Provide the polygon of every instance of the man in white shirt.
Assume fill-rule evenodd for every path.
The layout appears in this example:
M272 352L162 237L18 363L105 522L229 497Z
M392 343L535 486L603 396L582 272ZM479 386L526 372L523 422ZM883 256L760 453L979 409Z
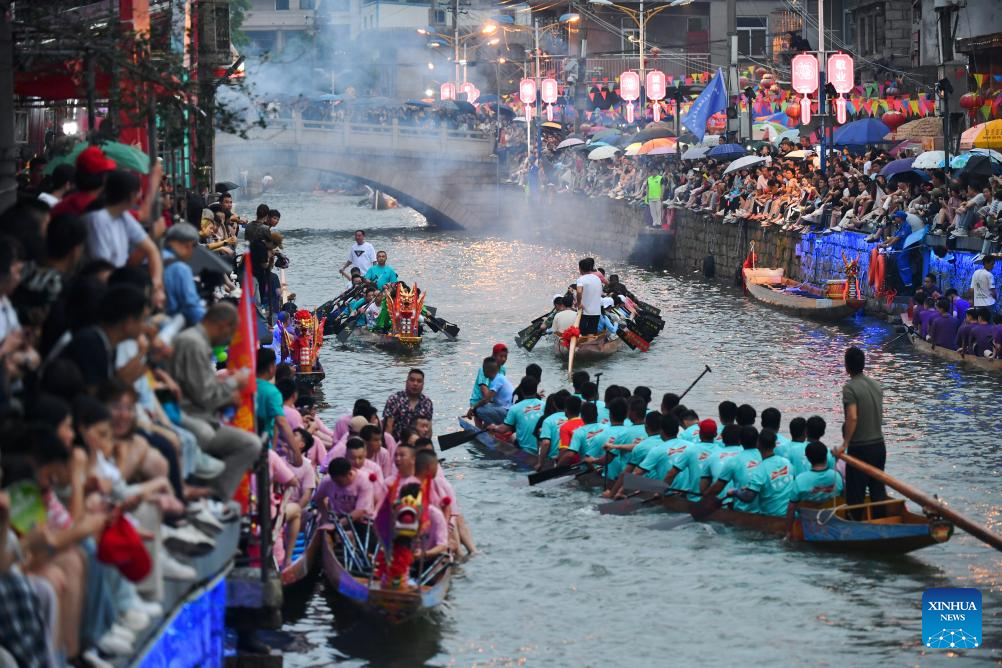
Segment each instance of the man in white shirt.
M599 321L601 315L602 281L594 274L595 268L594 258L583 258L579 263L580 276L576 283L577 289L577 301L582 311L579 328L581 335L590 335L597 334Z
M72 164L63 164L56 167L53 171L50 177L50 192L39 192L38 199L46 203L50 208L55 206L71 189L74 185L75 169Z
M995 261L993 257L985 257L982 261L984 267L976 270L972 276L971 283L971 288L973 292L973 304L975 308L980 307L987 307L994 309L997 295L994 277L992 271Z
M365 232L362 230L356 230L355 235L355 243L349 251L346 261L339 272L347 278L351 276L344 271L350 267L358 268L363 277L376 260L376 252L372 244L365 241Z
M552 321L552 332L559 337L565 330L574 325L577 315L576 311L573 308L573 298L569 295L564 295L559 297L559 307L556 299L554 302L554 306L557 311Z

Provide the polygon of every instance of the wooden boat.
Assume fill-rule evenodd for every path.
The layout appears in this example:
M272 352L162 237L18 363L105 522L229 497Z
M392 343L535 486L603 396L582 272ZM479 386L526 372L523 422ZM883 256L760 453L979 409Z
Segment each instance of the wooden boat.
M356 328L353 334L358 340L389 350L405 352L413 351L420 347L423 337L421 336L408 336L389 333L378 333L361 326Z
M489 457L504 459L514 462L521 469L525 471L533 471L538 460L536 456L522 449L516 444L499 439L486 432L478 435L473 443L481 452ZM590 470L585 473L573 477L569 476L565 480L574 480L580 485L587 488L604 487L605 481L601 473L595 470ZM475 432L479 430L474 424L463 418L459 418L459 426L466 431Z
M444 602L451 582L452 563L443 561L437 571L431 574L427 584L402 590L382 589L378 582L370 582L369 573L349 570L342 561L338 553L338 539L333 532L324 529L321 540L323 571L330 590L340 602L362 613L366 616L393 624L398 624L430 611Z
M830 321L843 319L856 313L865 305L865 299L850 299L834 298L829 295L840 294L844 282L831 282L828 290L805 283L800 283L784 277L784 269L744 268L746 290L751 297L770 306L804 317Z
M944 359L978 367L987 371L998 373L1002 373L1002 359L987 358L970 354L964 355L955 350L941 347L933 347L931 343L923 339L916 333L910 333L908 337L914 347L922 352L940 357ZM902 324L909 328L913 327L912 322L907 313L901 313Z
M296 544L293 548L293 557L290 565L281 571L280 575L283 589L289 589L311 580L318 570L320 562L320 547L321 539L320 532L316 530L316 522L312 520L307 523L307 527L298 535Z
M610 338L603 334L578 337L575 355L575 363L593 360L605 359L620 350L622 342L619 338ZM569 346L564 343L561 337L553 336L555 355L567 361L569 354Z

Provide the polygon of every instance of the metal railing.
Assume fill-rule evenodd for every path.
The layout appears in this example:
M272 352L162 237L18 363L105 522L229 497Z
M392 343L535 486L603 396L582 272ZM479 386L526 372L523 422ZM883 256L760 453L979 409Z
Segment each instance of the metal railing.
M703 73L713 71L709 53L696 53L679 49L662 51L660 56L645 58L645 70L657 69L674 78L678 78L695 73ZM594 79L600 80L604 79L615 80L623 71L639 69L639 57L635 54L621 54L598 57L585 58L585 72L579 75L579 81L589 83ZM541 59L541 76L552 77L565 82L564 71L566 57L554 56ZM526 66L531 77L535 74L534 66L530 62Z

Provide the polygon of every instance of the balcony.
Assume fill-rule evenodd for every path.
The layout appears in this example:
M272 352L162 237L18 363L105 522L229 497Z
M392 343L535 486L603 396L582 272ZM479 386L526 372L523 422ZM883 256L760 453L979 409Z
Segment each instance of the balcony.
M248 12L241 30L248 31L285 30L305 30L314 26L315 16L315 10L309 9L292 9L288 10L253 10Z

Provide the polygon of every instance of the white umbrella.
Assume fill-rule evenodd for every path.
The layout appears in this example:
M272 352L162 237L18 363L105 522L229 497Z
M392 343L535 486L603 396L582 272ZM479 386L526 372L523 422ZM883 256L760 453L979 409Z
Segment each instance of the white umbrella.
M582 139L574 137L563 140L559 143L556 148L561 149L568 147L584 144L586 142Z
M773 141L773 143L778 146L785 139L789 139L795 143L799 139L800 133L799 129L793 129L780 133Z
M605 160L614 157L619 151L618 147L610 146L601 146L589 152L588 158L592 160Z
M750 167L762 163L767 162L768 158L764 156L745 156L732 161L724 173L726 174L731 172L749 168Z
M703 158L710 149L708 146L697 146L688 149L681 157L684 160L694 160Z
M941 169L945 167L945 152L942 150L930 150L922 153L916 158L912 164L912 169Z
M782 156L784 158L788 158L801 159L809 157L814 155L814 151L807 149L799 149L790 152Z

